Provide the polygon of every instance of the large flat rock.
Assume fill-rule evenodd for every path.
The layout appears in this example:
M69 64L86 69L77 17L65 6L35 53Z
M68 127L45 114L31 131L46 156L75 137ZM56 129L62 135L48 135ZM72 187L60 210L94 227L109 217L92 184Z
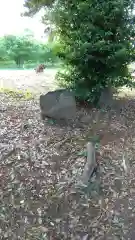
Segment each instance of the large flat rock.
M40 105L42 117L50 117L56 119L71 119L75 118L76 114L76 103L74 95L69 91L64 89L59 89L61 90L57 90L46 93L48 94L42 95L40 97Z

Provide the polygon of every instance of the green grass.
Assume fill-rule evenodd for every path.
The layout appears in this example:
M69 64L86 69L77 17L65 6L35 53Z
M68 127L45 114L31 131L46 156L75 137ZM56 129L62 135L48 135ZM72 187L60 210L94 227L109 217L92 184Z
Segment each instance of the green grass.
M17 99L30 100L34 98L34 94L31 92L27 90L26 91L14 89L6 88L0 88L0 93L4 93L8 95L13 98Z
M24 63L24 66L19 68L20 67L17 67L15 63L11 61L7 61L9 62L0 62L0 70L28 70L26 69L30 70L33 69L39 64L41 63L32 62L28 62ZM54 68L60 68L61 66L61 62L51 63L52 62L47 62L45 63L46 67L47 68L51 69Z

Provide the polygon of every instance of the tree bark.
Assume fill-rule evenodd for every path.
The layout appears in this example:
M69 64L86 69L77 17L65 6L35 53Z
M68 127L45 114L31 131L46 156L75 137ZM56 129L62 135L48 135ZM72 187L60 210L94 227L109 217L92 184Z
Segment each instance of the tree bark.
M87 186L91 177L92 177L92 175L97 166L96 159L95 151L95 147L93 143L92 142L88 142L87 147L87 158L85 166L83 172L80 182L77 184L80 186Z

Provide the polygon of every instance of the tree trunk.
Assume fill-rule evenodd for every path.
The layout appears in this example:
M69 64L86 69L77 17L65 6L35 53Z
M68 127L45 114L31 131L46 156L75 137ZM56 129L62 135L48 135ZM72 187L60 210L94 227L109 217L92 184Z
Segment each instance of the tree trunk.
M83 173L81 179L77 185L81 187L82 186L87 187L88 184L90 179L92 176L94 171L97 167L97 165L95 153L95 147L93 143L92 142L88 142L87 147L87 158Z

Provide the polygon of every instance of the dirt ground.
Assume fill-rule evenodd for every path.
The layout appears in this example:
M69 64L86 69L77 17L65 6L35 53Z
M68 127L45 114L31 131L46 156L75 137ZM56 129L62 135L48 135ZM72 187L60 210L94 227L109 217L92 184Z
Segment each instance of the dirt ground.
M19 89L33 91L34 93L41 92L46 92L50 90L50 89L54 89L56 86L56 84L54 82L54 78L57 71L56 69L44 69L46 70L42 73L36 74L37 73L33 70L1 70L0 73L0 88L4 88Z
M47 240L135 240L135 143L135 108L134 91L129 97L128 93L125 98L116 100L116 103L113 109L101 109L78 107L76 119L68 123L51 121L47 119L43 122L40 117L39 100L29 100L17 98L12 98L5 93L0 93L0 239ZM12 79L12 86L23 89L28 88L35 91L38 89L42 92L56 86L53 82L55 71L50 70L46 70L45 73L37 75L33 72L29 71L22 72L8 71L5 75L4 71L0 71L1 81L3 81L4 87L11 87L10 79ZM76 190L75 184L82 173L86 159L86 143L92 139L96 142L98 147L97 152L97 158L99 166L97 174L93 176L92 180L87 188L82 191Z

